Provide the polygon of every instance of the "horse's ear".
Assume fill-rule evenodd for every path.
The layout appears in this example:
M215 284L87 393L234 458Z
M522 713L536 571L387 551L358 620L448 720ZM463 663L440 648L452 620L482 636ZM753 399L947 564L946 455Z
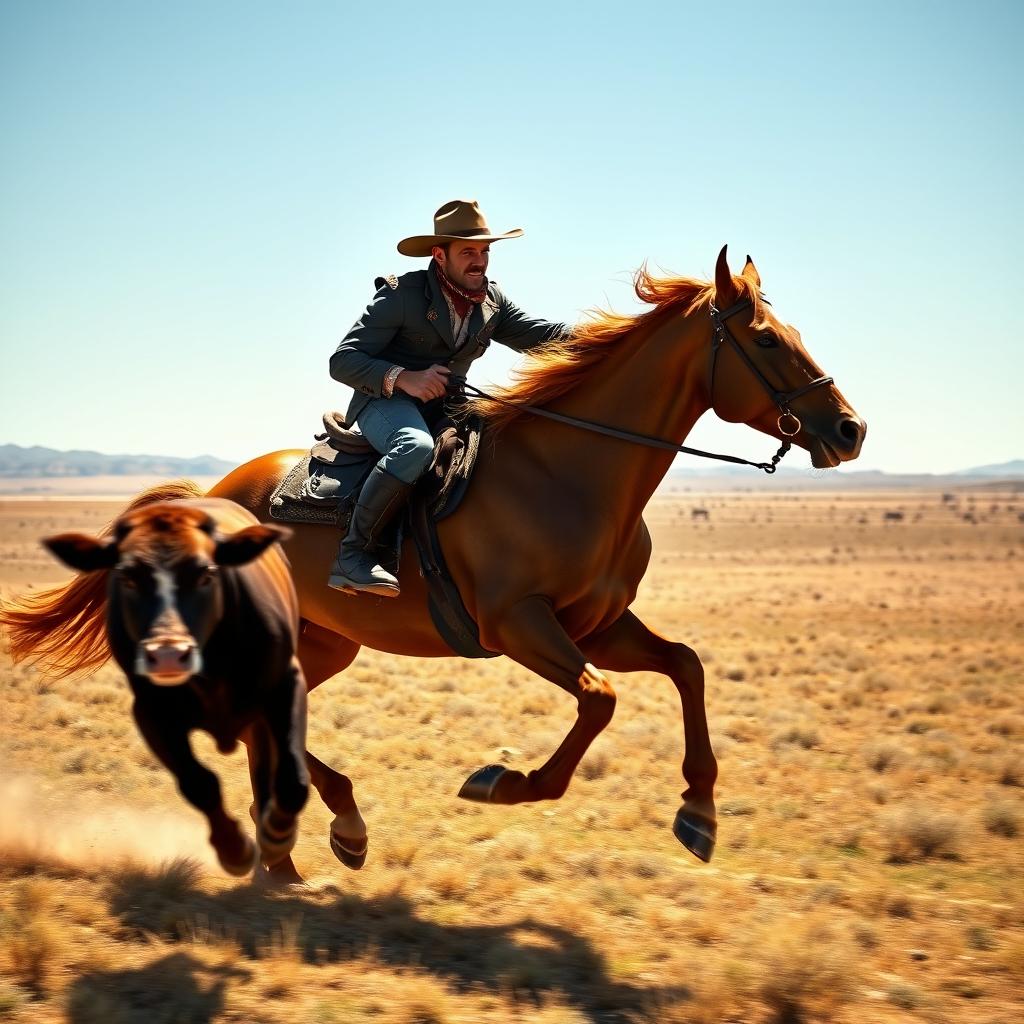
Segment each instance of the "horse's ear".
M758 272L754 263L749 255L747 255L745 265L740 275L750 281L755 287L760 288L761 280Z
M721 250L718 257L715 274L715 303L720 310L728 308L737 300L739 293L733 281L731 272L728 265L727 256L727 244Z

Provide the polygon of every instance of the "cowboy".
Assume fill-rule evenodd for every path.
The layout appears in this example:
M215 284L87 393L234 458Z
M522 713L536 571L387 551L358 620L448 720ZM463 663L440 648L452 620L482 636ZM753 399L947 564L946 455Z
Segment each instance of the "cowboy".
M431 463L434 440L424 416L449 389L465 379L470 364L484 353L492 339L522 352L569 333L566 325L528 318L486 277L491 242L522 236L522 229L493 234L476 201L456 200L443 205L434 215L434 234L406 237L397 246L399 253L412 257L432 257L427 269L376 280L378 290L371 304L338 346L330 361L330 376L354 389L345 420L356 426L381 456L363 485L329 577L329 587L398 597L399 583L371 554L377 537L404 507L415 483Z

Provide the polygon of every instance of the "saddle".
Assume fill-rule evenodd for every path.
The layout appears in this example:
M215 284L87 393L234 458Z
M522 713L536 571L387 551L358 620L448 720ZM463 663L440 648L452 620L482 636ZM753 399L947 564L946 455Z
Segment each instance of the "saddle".
M411 533L419 556L421 574L427 582L429 609L436 628L449 646L463 657L496 657L480 645L477 626L466 610L445 563L436 532L436 523L455 512L466 492L477 457L483 421L473 413L454 416L445 415L430 424L436 443L431 464L417 483L405 513L378 538L376 555L384 568L397 575L403 538ZM323 415L324 432L314 435L315 443L289 472L270 498L270 516L280 522L323 524L346 532L361 487L380 456L361 433L351 428L341 413L329 412Z

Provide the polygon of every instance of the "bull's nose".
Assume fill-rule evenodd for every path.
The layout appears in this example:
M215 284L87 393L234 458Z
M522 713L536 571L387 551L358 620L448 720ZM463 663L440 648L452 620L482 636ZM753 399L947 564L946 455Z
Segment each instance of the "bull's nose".
M866 424L858 416L849 416L841 418L836 426L834 437L836 447L845 454L856 455L859 451L866 433Z
M140 644L137 659L136 669L139 674L147 677L157 685L175 685L185 681L199 671L199 654L197 645L191 636L149 637Z

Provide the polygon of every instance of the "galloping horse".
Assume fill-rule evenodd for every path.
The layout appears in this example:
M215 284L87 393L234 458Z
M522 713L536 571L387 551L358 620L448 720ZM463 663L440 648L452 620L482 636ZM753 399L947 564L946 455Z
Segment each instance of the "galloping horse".
M658 671L671 679L681 697L684 741L682 802L672 826L676 837L700 860L710 860L717 834L713 788L718 774L705 716L703 668L693 649L655 634L629 610L649 561L652 544L641 514L695 421L710 408L723 420L742 423L809 450L815 467L830 467L858 457L866 426L803 348L798 331L781 323L761 296L759 275L750 258L739 276L731 274L723 247L712 282L636 274L635 291L654 308L633 317L598 313L566 340L534 353L518 382L496 399L475 403L489 424L470 490L456 512L437 525L445 558L485 648L507 656L564 689L577 702L577 718L548 762L529 772L489 765L470 776L459 795L500 805L561 797L584 754L612 717L616 696L604 672ZM297 525L285 548L292 565L303 623L297 652L310 688L348 667L362 645L401 656L442 657L453 655L432 624L415 552L407 540L401 561L401 596L392 600L345 596L325 586L326 574L339 538L330 528ZM232 499L265 521L271 494L303 453L284 451L262 456L233 471L209 493ZM309 757L312 781L336 816L331 829L332 848L344 862L352 850L365 850L366 834L348 779ZM602 434L535 417L525 407L600 425ZM288 858L277 869L295 872Z
M686 786L673 828L678 839L701 860L710 859L717 831L713 787L718 773L705 717L702 666L693 649L653 633L629 609L648 564L652 545L641 513L673 461L673 452L531 416L520 409L527 404L625 431L680 443L706 410L809 449L814 467L831 467L858 457L866 426L803 348L798 331L781 323L761 297L758 272L749 258L740 276L730 274L724 247L718 259L714 283L637 274L636 292L654 308L634 318L603 313L578 328L573 339L538 352L502 400L476 403L489 423L490 443L483 444L471 488L456 513L437 524L445 558L485 648L506 656L564 689L577 701L577 719L548 762L529 773L492 765L472 775L459 795L502 805L562 797L586 749L611 719L616 696L602 670L660 672L670 677L681 697L685 750L682 771ZM324 585L338 537L329 528L296 526L287 546L305 623L298 654L311 687L348 667L362 645L401 656L440 657L453 655L432 624L415 551L407 540L401 559L401 596L391 600L344 596ZM272 492L302 453L285 451L263 456L231 472L210 493L231 498L266 519ZM347 778L340 776L323 789L313 777L342 828L361 825Z

